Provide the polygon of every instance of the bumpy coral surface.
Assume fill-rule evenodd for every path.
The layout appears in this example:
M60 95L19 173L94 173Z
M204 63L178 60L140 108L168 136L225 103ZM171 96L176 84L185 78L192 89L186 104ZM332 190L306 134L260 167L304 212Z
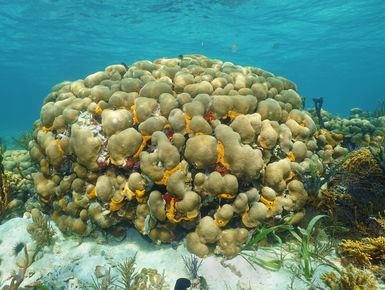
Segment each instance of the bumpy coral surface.
M33 192L33 183L30 176L33 172L37 172L27 150L9 150L3 153L3 164L6 177L12 194L14 199L16 193L23 193L24 196L27 193Z
M106 229L123 221L130 221L143 235L147 235L155 242L171 242L182 232L190 232L187 236L187 247L198 256L208 255L215 244L224 255L232 256L238 253L241 245L247 241L250 229L256 228L268 218L301 212L308 196L302 183L295 179L294 168L305 173L311 163L322 174L324 170L323 161L317 153L316 127L311 117L302 110L302 99L297 92L297 86L291 81L258 68L243 67L198 55L191 55L179 58L138 61L129 66L112 65L81 80L57 84L46 98L39 119L35 122L30 151L32 159L40 165L40 172L34 175L35 190L43 207L64 232L88 236L96 227ZM333 158L335 144L324 143L323 155Z

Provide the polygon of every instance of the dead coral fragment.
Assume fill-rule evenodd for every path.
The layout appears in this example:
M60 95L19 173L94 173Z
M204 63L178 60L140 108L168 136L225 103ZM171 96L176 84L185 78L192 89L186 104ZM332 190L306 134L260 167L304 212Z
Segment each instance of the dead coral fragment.
M378 289L373 275L368 271L363 271L356 268L352 265L349 265L347 268L341 271L341 276L338 278L335 272L324 273L321 277L325 284L327 284L332 290L336 290L336 289L340 290L363 289Z
M340 243L340 247L344 255L353 260L356 264L361 266L372 267L373 264L384 263L385 261L385 237L380 237L376 238L366 238L365 240L361 241L344 240Z
M164 269L161 275L156 269L148 268L150 269L144 268L142 268L140 272L135 275L135 278L133 288L127 288L130 289L169 289L167 288L167 284L165 281L165 273Z
M165 279L165 273L159 274L157 270L153 269L142 268L140 272L136 272L136 254L132 257L128 258L122 263L118 264L118 270L120 274L121 279L118 280L118 282L123 289L131 290L138 289L162 289L167 286Z

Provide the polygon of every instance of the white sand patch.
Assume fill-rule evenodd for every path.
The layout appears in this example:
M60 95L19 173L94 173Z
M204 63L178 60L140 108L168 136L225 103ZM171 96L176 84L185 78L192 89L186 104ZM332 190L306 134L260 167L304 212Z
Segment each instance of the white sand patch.
M157 269L160 274L165 269L166 280L172 290L177 279L183 277L188 277L182 257L190 255L182 242L175 251L170 245L156 245L147 241L134 229L128 229L126 238L122 241L110 241L103 244L97 244L93 238L84 238L80 245L76 240L66 238L54 224L55 233L53 244L38 253L33 263L28 269L25 281L22 285L40 280L46 283L55 281L55 289L75 289L69 286L73 281L74 277L82 281L92 282L92 278L96 266L101 265L110 268L113 275L118 275L117 265L137 253L137 271L143 267ZM212 256L204 259L198 274L205 278L210 289L237 289L237 283L241 283L245 287L249 286L253 289L289 289L292 273L282 269L276 272L266 270L257 266L255 271L240 255L224 263L231 265L235 268L225 267L221 264L221 257ZM15 264L15 258L12 254L12 248L16 243L21 241L31 245L31 240L26 228L31 219L14 218L0 226L0 257L2 261L0 265L0 281L4 281L2 285L9 284L9 278L12 270L19 270ZM297 281L295 289L306 289L306 285ZM265 256L263 251L260 256Z

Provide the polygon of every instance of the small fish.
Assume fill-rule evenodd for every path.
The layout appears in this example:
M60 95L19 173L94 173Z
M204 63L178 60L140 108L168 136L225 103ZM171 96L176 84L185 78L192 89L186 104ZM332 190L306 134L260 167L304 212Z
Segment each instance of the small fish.
M186 278L179 278L176 282L175 287L174 285L174 290L187 290L191 285L191 281Z
M273 44L272 48L274 49L278 49L280 46L281 45L277 42Z
M238 48L236 44L234 44L231 49L231 50L233 53L237 52Z
M41 289L50 289L43 285L44 284L40 281L36 281L31 283L23 286L26 288L32 288L36 289L34 288Z

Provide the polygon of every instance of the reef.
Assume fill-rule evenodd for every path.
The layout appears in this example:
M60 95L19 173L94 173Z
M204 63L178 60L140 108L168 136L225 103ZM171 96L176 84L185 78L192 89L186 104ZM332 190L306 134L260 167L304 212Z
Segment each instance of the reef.
M357 107L350 110L350 115L346 117L340 117L339 115L335 115L321 109L319 114L324 121L324 128L332 134L337 134L342 136L344 146L354 149L379 143L383 141L385 136L385 116L383 113L383 103L381 104L382 108L377 108L373 113L365 112ZM308 110L309 114L314 118L317 118L317 110L314 108Z
M9 192L9 187L6 175L5 175L3 163L2 150L1 144L0 146L0 215L2 214L11 200L11 196Z
M7 205L3 212L3 221L13 217L22 216L26 212L28 212L39 204L33 200L34 188L32 178L32 173L36 172L36 168L29 155L29 151L25 150L7 150L2 154L3 177L7 184L6 190L8 191Z
M306 176L311 169L321 178L330 172L329 164L343 159L348 150L340 146L341 135L318 131L310 115L303 110L302 97L298 94L296 83L259 68L245 67L199 55L188 55L175 58L163 58L152 61L138 61L129 66L116 64L88 76L84 80L66 81L55 85L44 101L39 119L34 123L32 137L29 147L31 158L39 167L39 172L33 175L34 186L42 210L47 211L63 233L86 236L96 229L107 231L118 224L132 224L141 233L156 243L169 243L186 235L186 247L200 258L210 254L213 249L229 258L239 253L241 247L261 224L273 219L282 220L284 216L293 216L293 223L301 219L308 198L307 185L297 177L296 172Z

